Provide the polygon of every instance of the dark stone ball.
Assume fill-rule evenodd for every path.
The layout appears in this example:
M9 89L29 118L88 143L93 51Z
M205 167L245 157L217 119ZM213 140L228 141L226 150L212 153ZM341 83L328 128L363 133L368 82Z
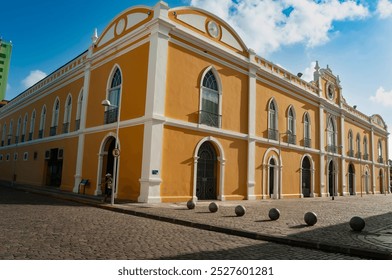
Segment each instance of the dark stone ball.
M365 226L365 221L361 217L355 216L351 218L350 223L350 227L355 231L359 231L359 232L363 230Z
M280 211L276 208L271 208L269 211L269 218L272 220L278 220L280 216Z
M235 207L235 214L238 216L244 216L246 212L246 210L244 206L240 205L239 205Z
M187 208L190 209L194 209L195 208L195 204L194 201L190 200L187 202Z
M316 224L317 222L317 215L313 212L308 212L304 215L304 219L306 223L308 226L312 226Z
M211 202L209 205L209 211L213 213L217 212L219 208L219 207L215 202Z

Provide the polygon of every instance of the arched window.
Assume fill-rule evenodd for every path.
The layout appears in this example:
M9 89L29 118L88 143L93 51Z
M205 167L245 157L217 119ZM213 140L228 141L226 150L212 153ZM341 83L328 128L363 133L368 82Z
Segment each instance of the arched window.
M29 138L28 139L29 141L33 139L34 130L35 126L36 115L36 111L35 110L32 112L31 121L30 119L30 123Z
M72 107L72 98L70 94L67 99L64 114L63 132L64 133L68 133L70 128L71 115Z
M42 138L44 137L44 133L46 120L46 106L44 105L41 112L40 124L39 129L39 133L38 138Z
M57 134L57 130L59 118L60 104L60 103L59 99L56 99L55 103L54 103L52 119L52 125L50 129L50 136L53 136Z
M77 106L76 117L75 125L75 129L76 131L80 129L80 123L81 115L83 100L83 89L82 89L79 95Z
M10 121L8 136L7 143L7 145L10 145L11 144L11 140L13 133L13 120Z
M336 132L336 128L333 120L331 116L328 120L327 131L327 139L328 151L336 153L337 152L336 141L337 137Z
M278 132L278 118L277 120L278 114L277 107L274 99L271 99L269 105L268 123L269 139L278 140L279 133Z
M304 146L307 147L311 147L311 139L310 122L310 118L308 113L306 112L304 115Z
M361 158L361 142L359 133L358 133L356 138L356 142L357 154L356 156L358 159Z
M113 106L107 107L106 106L105 117L105 122L106 124L116 122L118 117L118 107L120 103L120 97L122 80L121 73L119 68L116 68L112 77L111 84L110 82L110 87L108 90L108 100L109 100L111 105Z
M220 104L220 96L218 84L217 80L212 70L209 70L205 75L203 79L201 90L201 99L200 110L199 123L214 127L221 127Z
M5 144L6 135L7 131L6 133L7 129L7 125L8 124L4 123L2 133L1 146L4 146Z
M378 161L379 163L383 163L383 159L382 154L383 153L382 150L382 144L380 139L378 142Z
M15 139L15 143L18 143L19 142L19 138L22 125L22 119L21 115L18 119L16 132Z
M353 141L353 135L351 129L348 134L348 152L350 157L353 157L354 156Z
M364 157L363 155L364 159L364 160L368 160L369 155L368 154L368 145L367 138L368 137L364 136L363 145Z
M26 134L28 122L28 115L26 112L23 123L22 132L21 142L24 142L26 138Z
M296 144L296 127L295 122L296 124L295 112L292 106L290 106L288 112L288 122L287 126L288 130L287 129L288 135L288 143L292 144Z

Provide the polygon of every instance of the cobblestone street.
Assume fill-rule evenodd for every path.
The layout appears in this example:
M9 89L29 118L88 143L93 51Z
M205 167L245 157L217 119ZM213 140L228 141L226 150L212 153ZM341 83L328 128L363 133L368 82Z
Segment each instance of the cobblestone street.
M359 259L350 256L294 247L198 229L106 210L73 202L35 194L29 192L0 187L0 209L1 213L0 224L2 231L0 238L0 259L6 260L47 259L196 259Z

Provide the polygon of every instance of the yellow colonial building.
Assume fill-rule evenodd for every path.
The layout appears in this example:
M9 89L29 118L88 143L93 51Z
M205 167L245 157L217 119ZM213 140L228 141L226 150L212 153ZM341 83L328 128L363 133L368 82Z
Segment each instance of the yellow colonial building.
M345 102L339 79L329 67L321 68L317 64L314 70L314 79L310 83L255 54L228 24L211 13L196 8L184 7L170 9L163 1L152 7L137 6L126 10L113 19L99 36L95 32L88 50L55 71L0 108L0 180L7 183L58 187L62 190L100 196L103 190L102 183L106 173L112 173L118 184L115 194L116 198L144 202L171 202L192 200L211 200L272 199L380 194L389 192L388 145L387 126L380 115L367 116ZM79 186L82 179L90 181L84 189Z

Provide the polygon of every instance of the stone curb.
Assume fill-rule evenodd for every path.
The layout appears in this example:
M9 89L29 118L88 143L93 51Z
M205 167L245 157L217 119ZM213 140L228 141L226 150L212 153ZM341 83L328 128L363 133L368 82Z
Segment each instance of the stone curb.
M384 260L392 260L392 253L375 250L364 249L319 242L309 241L287 237L280 237L231 228L216 226L179 219L141 212L134 210L125 208L118 204L113 206L106 204L101 204L100 200L96 200L86 197L87 198L81 197L75 194L67 193L55 192L48 190L44 190L22 186L3 186L22 191L26 191L37 194L64 200L76 202L94 207L125 214L161 221L189 227L212 231L231 235L281 244L311 249L320 250L332 253L337 253L369 259Z

